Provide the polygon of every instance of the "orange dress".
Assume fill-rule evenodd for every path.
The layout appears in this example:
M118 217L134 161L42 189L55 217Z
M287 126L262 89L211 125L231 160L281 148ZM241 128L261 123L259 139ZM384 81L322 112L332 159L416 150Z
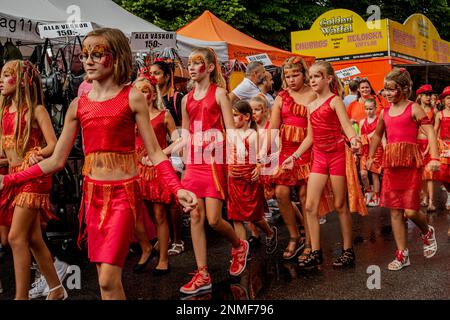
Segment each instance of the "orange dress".
M448 183L450 183L450 123L450 117L446 117L443 111L440 112L442 117L440 126L439 139L440 162L441 162L440 170L436 174L436 180Z
M429 152L423 157L424 167L422 178L424 180L435 180L435 174L434 172L429 170L427 165L430 160L431 160L431 156ZM423 154L426 150L428 146L428 140L427 138L423 139L422 138L418 138L417 140L419 145L420 152ZM434 126L435 120L434 108L431 108L426 114L432 125Z
M366 116L364 103L363 103L359 101L361 99L358 99L349 104L349 105L347 109L347 113L350 120L354 120L355 121L359 124ZM389 105L387 101L383 98L382 97L377 95L375 98L376 104L377 106L376 111L376 115L379 116L382 110L388 107Z

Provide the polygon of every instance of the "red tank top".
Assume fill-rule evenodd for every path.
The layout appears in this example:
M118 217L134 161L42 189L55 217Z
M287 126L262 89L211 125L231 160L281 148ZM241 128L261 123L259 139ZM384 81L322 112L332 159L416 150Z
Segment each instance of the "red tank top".
M387 143L407 142L408 143L417 143L418 127L417 123L414 120L412 114L412 108L414 103L410 102L405 109L401 115L395 116L390 116L389 113L391 107L384 109L383 119L385 124L386 129L386 133Z
M373 122L369 124L368 119L369 118L365 118L363 125L361 128L361 135L368 135L372 133L376 128L378 123L378 118L377 116Z
M224 126L222 118L222 111L216 100L216 91L217 87L215 84L211 84L205 97L200 100L195 100L194 98L195 88L188 95L186 107L190 121L189 132L193 134L199 131L204 132L210 129L217 129L223 132L224 130Z
M4 150L13 149L17 146L16 145L14 139L14 132L16 112L9 112L9 108L5 108L2 118L2 145ZM26 151L30 150L36 147L40 147L43 141L43 135L40 128L33 128L32 126L31 130L27 147L26 146ZM24 116L20 119L21 123L22 137L19 139L22 140L24 136L24 131L27 124ZM19 142L22 143L22 141Z
M114 98L101 102L89 100L87 93L81 97L78 102L78 106L77 115L80 121L82 131L84 147L84 151L86 155L96 152L107 152L130 153L135 151L135 117L129 105L129 94L132 86L125 86Z
M150 121L152 127L154 131L159 144L161 148L161 149L165 149L167 146L167 138L166 140L167 133L166 126L164 121L165 119L165 115L166 111L161 111L159 114ZM136 150L139 150L138 151L144 147L143 139L142 138L138 131L136 129Z
M289 94L288 90L284 90L278 94L282 97L281 117L283 125L289 125L297 127L306 128L308 127L307 114L307 109L303 106L296 104L294 100ZM301 112L301 110L299 115L298 112L294 113L296 110L293 109L301 109L305 111Z
M442 117L440 127L440 131L439 138L443 140L449 140L450 138L450 117L445 117L444 113L445 112L441 111L441 115Z
M330 104L331 100L337 95L332 95L319 107L310 115L310 120L313 133L313 149L325 152L329 152L336 151L344 146L344 140L341 132L342 130L339 119L335 111L331 108Z

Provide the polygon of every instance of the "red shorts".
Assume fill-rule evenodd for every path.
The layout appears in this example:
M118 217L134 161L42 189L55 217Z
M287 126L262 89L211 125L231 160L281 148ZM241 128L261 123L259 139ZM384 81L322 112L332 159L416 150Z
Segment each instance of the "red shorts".
M346 172L346 168L345 165L346 161L344 145L336 151L330 152L324 152L313 148L313 159L310 173L315 173L327 175L340 176L345 176Z

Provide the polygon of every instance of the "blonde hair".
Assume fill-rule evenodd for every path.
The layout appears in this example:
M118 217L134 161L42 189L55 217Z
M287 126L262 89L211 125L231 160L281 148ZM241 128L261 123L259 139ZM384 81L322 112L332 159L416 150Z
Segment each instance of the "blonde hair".
M88 33L83 41L83 42L89 37L103 37L106 41L115 61L114 74L114 79L116 83L120 85L128 83L130 81L130 77L132 70L132 54L130 46L127 38L122 31L118 29L108 28L99 28L101 29L94 30Z
M159 88L157 85L153 85L147 78L143 77L138 77L133 83L133 87L135 87L138 82L144 82L150 86L155 90L156 94L156 109L163 112L164 108L161 93ZM152 106L155 107L155 105Z
M303 74L304 78L304 84L308 84L310 79L309 76L309 72L307 66L305 62L301 57L297 56L293 56L285 60L285 61L282 66L281 71L282 86L285 90L288 86L285 79L285 70L288 69L299 69L299 71Z
M411 77L408 71L404 68L395 68L387 74L384 80L385 82L390 81L392 81L396 83L398 87L400 87L402 95L403 95L408 99L410 96L412 92L412 82Z
M318 67L324 70L326 74L327 75L332 77L332 80L330 84L329 83L329 88L331 92L339 96L341 96L344 91L342 84L339 80L335 73L335 72L332 66L329 62L323 61L317 61L311 66L314 67ZM324 77L324 75L322 72L322 76Z
M15 74L16 80L14 98L11 96L8 97L0 95L0 115L3 117L5 110L11 106L13 98L17 103L17 110L15 118L14 132L15 150L22 158L27 150L28 144L33 123L35 119L34 115L37 105L44 105L44 96L39 71L30 61L14 60L8 62L3 68L8 68ZM22 120L24 117L26 122L25 128L22 128ZM3 147L0 143L0 154L3 154ZM2 124L0 120L0 132L2 132Z
M261 94L259 94L251 98L250 102L254 101L258 103L263 105L263 107L267 110L269 107L269 103L266 97L265 97Z
M213 71L210 75L210 81L215 84L219 87L226 89L226 82L222 74L220 66L216 55L213 49L204 47L197 47L191 52L191 56L197 53L198 53L202 54L205 58L207 63L213 64L215 67Z

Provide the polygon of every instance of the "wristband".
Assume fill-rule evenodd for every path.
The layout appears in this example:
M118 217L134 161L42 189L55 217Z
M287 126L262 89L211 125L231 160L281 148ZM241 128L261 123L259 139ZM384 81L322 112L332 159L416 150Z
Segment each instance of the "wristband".
M176 195L179 190L183 188L180 182L178 177L175 172L170 161L169 160L165 160L156 165L155 167L157 171L157 175L161 182L169 187L169 189L172 193Z
M292 155L293 158L295 159L299 159L300 157L300 155L296 152L295 151Z
M36 179L41 177L45 175L44 173L38 164L36 164L23 171L16 173L10 174L5 176L3 182L5 187L7 187L11 185L19 185Z

